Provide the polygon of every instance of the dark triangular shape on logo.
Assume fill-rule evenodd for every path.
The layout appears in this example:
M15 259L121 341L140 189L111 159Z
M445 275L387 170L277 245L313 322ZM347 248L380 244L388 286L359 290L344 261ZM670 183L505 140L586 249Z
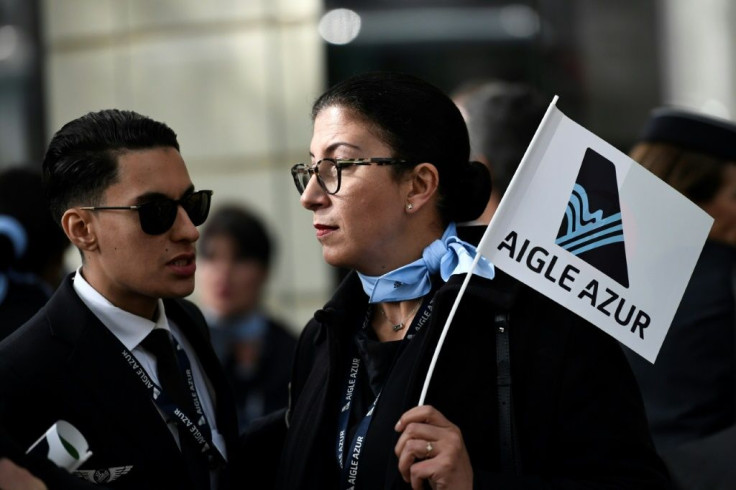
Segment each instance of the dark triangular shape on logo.
M625 287L629 286L628 270L625 249L623 228L615 165L610 161L589 147L584 156L577 178L561 223L556 242L559 246L572 253Z

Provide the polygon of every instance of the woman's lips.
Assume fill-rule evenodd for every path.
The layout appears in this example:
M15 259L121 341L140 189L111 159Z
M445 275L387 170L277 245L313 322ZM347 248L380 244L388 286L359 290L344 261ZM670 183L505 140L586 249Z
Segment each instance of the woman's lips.
M317 238L321 238L329 234L337 229L337 227L335 226L330 226L318 224L315 224L314 227L316 230L316 234Z

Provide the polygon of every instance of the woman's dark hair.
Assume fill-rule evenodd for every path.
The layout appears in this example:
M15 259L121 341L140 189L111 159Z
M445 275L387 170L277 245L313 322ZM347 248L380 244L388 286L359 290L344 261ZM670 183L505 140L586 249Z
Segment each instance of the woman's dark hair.
M176 134L166 125L131 111L124 111L112 109L89 113L66 124L56 133L49 144L43 163L43 175L52 216L58 224L65 211L75 205L99 205L105 190L118 179L118 157L128 151L167 147L179 149Z
M198 247L201 254L205 259L211 255L210 247L211 239L217 236L226 236L231 238L235 243L237 257L241 259L254 259L268 268L270 264L273 251L273 242L262 221L249 210L242 206L234 204L230 204L221 207L208 218L202 232Z
M459 110L450 98L436 87L420 79L406 74L382 72L372 72L352 77L335 85L317 99L313 106L312 116L313 121L324 108L338 106L348 109L374 126L378 136L395 152L391 157L408 160L413 165L425 162L433 164L439 172L439 209L444 221L468 221L477 218L484 210L490 195L491 183L488 169L480 162L469 162L470 146L466 125ZM398 167L397 172L409 170ZM371 157L382 155L365 155Z

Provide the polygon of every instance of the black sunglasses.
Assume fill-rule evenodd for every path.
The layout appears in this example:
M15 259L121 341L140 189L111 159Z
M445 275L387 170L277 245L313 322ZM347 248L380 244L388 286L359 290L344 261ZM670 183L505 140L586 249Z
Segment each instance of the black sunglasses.
M212 190L202 190L190 194L178 200L166 198L155 199L140 205L124 206L94 206L80 207L79 209L96 211L101 210L138 210L141 228L146 234L155 235L163 234L172 227L176 219L178 206L181 205L194 225L199 227L206 219L210 209Z

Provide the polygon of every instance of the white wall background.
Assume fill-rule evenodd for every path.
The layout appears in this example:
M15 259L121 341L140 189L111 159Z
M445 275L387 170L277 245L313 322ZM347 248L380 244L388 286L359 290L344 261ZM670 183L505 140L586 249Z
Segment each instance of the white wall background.
M130 109L167 123L178 135L182 151L195 187L215 189L213 208L219 203L235 201L248 205L265 219L279 246L266 298L270 310L299 330L332 290L331 273L322 260L309 213L301 208L289 171L290 165L307 158L311 127L309 113L313 99L323 91L323 43L316 30L321 8L319 0L155 0L45 0L42 8L44 41L47 57L46 78L49 126L53 132L66 122L89 111L111 108ZM70 267L78 265L76 250L69 255Z
M736 31L734 27L736 20L736 3L731 0L661 0L662 26L663 37L660 42L665 100L668 104L700 111L733 120L736 116Z

